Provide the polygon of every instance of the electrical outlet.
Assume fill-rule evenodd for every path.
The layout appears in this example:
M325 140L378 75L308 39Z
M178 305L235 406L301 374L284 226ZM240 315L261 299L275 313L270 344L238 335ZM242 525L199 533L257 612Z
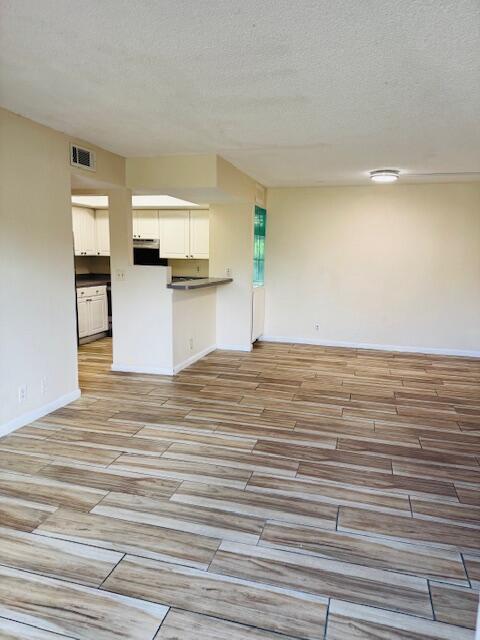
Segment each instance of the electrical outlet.
M42 396L46 394L47 388L47 381L46 377L43 377L41 380L40 386L41 390L41 394Z
M320 330L320 326L319 323L315 323L314 326L315 331L319 331Z
M26 399L27 395L27 386L25 385L20 385L18 388L18 401L19 403L23 403Z
M126 277L125 276L125 271L121 269L116 269L116 280L119 281L125 281Z
M232 271L231 267L226 267L225 272L226 277L231 278L232 276Z
M200 266L198 265L197 264L196 269L197 273L201 272L200 271Z
M190 351L193 351L194 345L193 338L190 338L189 341L189 347Z

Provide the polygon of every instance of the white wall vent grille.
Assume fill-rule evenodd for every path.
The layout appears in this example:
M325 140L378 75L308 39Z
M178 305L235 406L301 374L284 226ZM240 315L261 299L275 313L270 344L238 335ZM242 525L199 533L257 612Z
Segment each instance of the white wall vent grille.
M73 166L78 167L92 171L96 171L96 163L95 152L78 146L78 145L70 144L70 164Z

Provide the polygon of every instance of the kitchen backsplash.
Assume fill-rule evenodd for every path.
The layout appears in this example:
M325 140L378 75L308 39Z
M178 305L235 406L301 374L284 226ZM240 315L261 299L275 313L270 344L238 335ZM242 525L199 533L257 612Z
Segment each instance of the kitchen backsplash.
M192 259L188 259L184 260L180 259L169 259L168 264L172 267L172 276L199 276L208 277L209 273L209 261L205 259L200 259L196 260Z
M102 273L110 273L110 258L106 256L75 256L75 274Z

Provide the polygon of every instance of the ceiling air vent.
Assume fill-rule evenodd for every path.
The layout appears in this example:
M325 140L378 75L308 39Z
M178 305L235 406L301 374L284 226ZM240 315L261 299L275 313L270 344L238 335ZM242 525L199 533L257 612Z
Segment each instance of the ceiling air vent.
M95 154L93 151L80 147L77 145L71 144L70 149L70 164L73 166L78 167L92 171L96 170Z

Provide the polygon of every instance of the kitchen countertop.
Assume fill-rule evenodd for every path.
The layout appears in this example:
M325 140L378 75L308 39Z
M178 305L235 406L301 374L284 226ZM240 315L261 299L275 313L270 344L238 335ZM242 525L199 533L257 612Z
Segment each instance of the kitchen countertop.
M103 285L107 285L111 283L111 274L79 274L75 276L75 284L76 288L94 286Z
M173 281L167 285L167 288L178 290L187 290L198 289L226 284L228 284L234 280L231 278L195 278L188 280L183 280Z

